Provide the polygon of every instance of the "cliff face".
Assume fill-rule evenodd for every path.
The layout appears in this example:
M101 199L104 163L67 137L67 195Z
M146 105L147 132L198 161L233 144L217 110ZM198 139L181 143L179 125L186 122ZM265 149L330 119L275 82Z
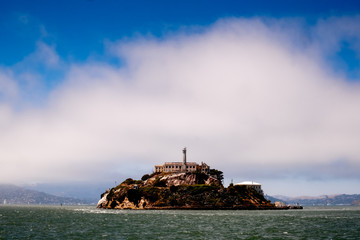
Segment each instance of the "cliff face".
M224 188L219 180L209 175L201 173L178 173L176 174L158 174L151 177L144 181L128 179L114 188L110 189L103 193L97 207L99 208L122 209L270 209L275 206L265 199L263 195L259 194L254 190L239 186L232 186L228 188Z

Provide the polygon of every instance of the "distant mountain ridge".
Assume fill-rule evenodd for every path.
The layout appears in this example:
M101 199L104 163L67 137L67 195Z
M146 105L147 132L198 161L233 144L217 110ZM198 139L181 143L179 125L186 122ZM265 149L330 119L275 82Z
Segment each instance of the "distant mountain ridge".
M285 202L288 204L295 204L299 203L301 205L306 206L310 206L329 205L360 205L360 194L340 194L336 195L325 195L314 197L309 196L295 197L277 196L273 196L273 198L280 199L280 200Z
M30 204L34 205L41 204L58 205L63 204L67 205L88 204L92 203L86 200L67 197L61 197L33 190L31 190L21 187L13 185L7 184L0 184L0 204Z
M265 195L265 198L273 203L281 201L282 202L284 202L284 200L277 198L273 196Z

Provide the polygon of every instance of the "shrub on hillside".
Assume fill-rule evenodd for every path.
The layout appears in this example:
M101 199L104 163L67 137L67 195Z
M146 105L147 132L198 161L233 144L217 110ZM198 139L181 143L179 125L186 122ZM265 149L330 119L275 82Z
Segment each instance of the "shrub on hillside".
M138 204L141 198L141 195L137 189L129 189L127 192L127 196L130 202L133 202L137 207L138 205Z
M195 174L196 179L195 182L197 184L205 184L205 182L209 177L208 175L199 171L196 171Z
M139 189L141 195L143 196L150 201L153 202L157 201L159 198L159 189L155 187L151 187L153 186L149 187L144 187Z
M176 186L172 185L171 187L170 185L170 191L174 193L177 192L178 188L178 186Z
M210 169L209 174L214 177L222 183L223 179L224 179L223 174L223 172L219 170L215 169Z
M200 194L206 192L210 192L218 189L219 188L215 185L208 185L202 184L198 184L196 185L190 185L187 187L187 191L192 195Z
M134 180L131 178L127 178L126 180L122 182L122 184L126 184L129 185L134 183Z
M166 181L160 179L160 177L157 177L154 182L153 185L153 186L160 187L166 187Z
M150 175L148 174L146 174L142 176L141 180L144 181L145 181L150 178Z

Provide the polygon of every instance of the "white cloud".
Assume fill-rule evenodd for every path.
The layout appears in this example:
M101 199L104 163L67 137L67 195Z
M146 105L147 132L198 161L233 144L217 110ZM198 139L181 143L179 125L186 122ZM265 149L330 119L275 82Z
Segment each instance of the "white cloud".
M181 161L181 147L189 147L189 161L205 161L215 168L223 170L228 178L253 175L270 178L280 176L347 178L358 178L357 173L360 169L360 153L358 146L360 139L360 111L360 85L332 75L311 46L306 49L300 49L293 45L292 37L287 35L287 30L264 25L260 20L233 20L221 21L200 34L181 34L161 40L143 40L130 43L115 43L111 49L114 54L125 60L125 66L118 68L102 63L89 63L71 66L63 85L53 92L46 107L11 113L1 127L7 130L0 135L0 158L2 162L0 181L38 181L87 180L101 178L113 172L125 175L137 168L142 171L164 161ZM51 57L45 47L44 54L56 63L59 59ZM343 162L341 172L336 172L339 163Z
M35 52L26 57L21 61L19 65L24 68L29 67L33 67L31 68L37 67L40 65L50 68L59 68L61 63L58 55L56 51L54 46L49 45L42 41L37 41L36 46Z
M360 30L358 26L360 23L360 15L355 16L341 17L331 17L327 19L320 20L316 26L313 30L313 34L314 38L318 39L318 43L321 43L316 47L318 47L330 52L334 51L336 52L341 50L341 45L344 41L348 41L357 52L359 58L360 56Z
M19 89L18 90L18 86L14 80L11 71L0 69L0 101L5 102L10 102L17 98Z

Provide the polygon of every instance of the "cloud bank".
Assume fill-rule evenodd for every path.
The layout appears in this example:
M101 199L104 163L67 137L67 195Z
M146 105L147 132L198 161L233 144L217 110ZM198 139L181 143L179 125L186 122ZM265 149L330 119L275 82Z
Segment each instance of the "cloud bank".
M189 161L205 161L212 167L223 170L227 178L245 177L277 178L296 177L310 179L359 179L360 163L360 86L358 82L350 81L327 65L326 54L337 45L331 42L325 50L317 34L324 32L327 27L323 21L315 27L310 37L303 34L301 28L279 21L269 22L257 19L224 19L198 33L178 33L163 39L136 39L132 41L121 41L109 44L108 51L124 63L119 67L103 62L91 61L80 64L70 64L65 69L63 82L50 92L45 104L17 109L13 107L14 98L19 98L21 86L12 69L2 70L0 76L1 97L0 108L0 157L1 161L0 182L33 182L85 181L112 178L116 175L130 176L147 173L152 170L153 165L168 161L181 161L181 149L186 146L189 150ZM53 47L38 44L39 59L53 68L61 61Z

